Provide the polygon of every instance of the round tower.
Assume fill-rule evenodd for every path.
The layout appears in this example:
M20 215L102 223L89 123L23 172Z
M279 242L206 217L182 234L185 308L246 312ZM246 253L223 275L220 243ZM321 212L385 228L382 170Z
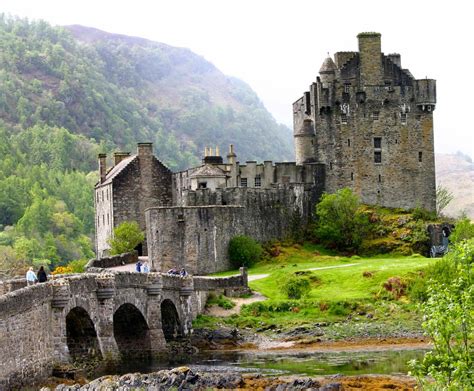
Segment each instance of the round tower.
M301 165L308 162L314 161L314 145L315 135L314 124L313 120L309 119L304 119L299 127L295 127L294 132L294 140L296 160L296 165Z
M319 71L320 77L322 82L325 83L329 83L334 81L335 79L335 73L337 69L337 68L334 62L331 57L328 56L324 61Z

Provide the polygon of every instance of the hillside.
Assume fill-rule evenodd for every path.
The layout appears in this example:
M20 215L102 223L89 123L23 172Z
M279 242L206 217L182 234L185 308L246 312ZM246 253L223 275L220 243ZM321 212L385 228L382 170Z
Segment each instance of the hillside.
M222 151L226 151L229 143L234 143L240 160L253 159L292 160L291 132L288 128L277 124L250 87L240 80L225 75L209 62L187 49L179 48L143 39L112 34L83 26L53 27L44 22L29 22L19 19L10 19L3 16L0 20L0 81L2 88L0 99L0 119L13 134L38 124L62 127L73 133L102 144L101 149L111 150L115 148L133 150L138 141L153 141L160 157L171 169L181 169L197 163L201 157L205 146L218 145Z
M458 152L457 154L436 154L436 172L437 184L446 187L454 196L454 198L445 210L444 214L454 217L458 217L463 211L474 221L474 164L470 157Z

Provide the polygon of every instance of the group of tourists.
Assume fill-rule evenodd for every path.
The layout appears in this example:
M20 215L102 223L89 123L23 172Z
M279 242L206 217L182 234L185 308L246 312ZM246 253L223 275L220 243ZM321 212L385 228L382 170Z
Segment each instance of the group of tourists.
M188 274L184 268L180 268L182 269L179 271L175 268L173 267L172 269L168 270L167 274L169 275L173 275L183 277L187 277L188 275Z
M33 269L33 267L30 267L26 274L26 277L27 285L32 285L39 282L40 283L46 282L48 280L46 272L43 266L41 266L36 274Z
M142 263L139 259L138 261L135 266L136 266L136 272L150 273L150 269L149 265L147 261L145 261Z

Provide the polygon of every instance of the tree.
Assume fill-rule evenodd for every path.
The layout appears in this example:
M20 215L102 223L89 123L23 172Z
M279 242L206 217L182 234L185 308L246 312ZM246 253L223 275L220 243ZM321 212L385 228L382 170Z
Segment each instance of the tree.
M436 210L437 216L440 216L443 210L447 207L454 197L454 195L446 188L441 185L438 185L436 189Z
M242 266L249 267L256 263L261 257L263 251L261 245L256 241L250 237L246 236L236 236L231 239L229 243L229 258L233 267L237 268Z
M114 236L108 240L111 247L110 254L113 255L130 252L134 250L137 245L143 242L145 235L140 229L138 223L134 221L125 221L114 228Z
M434 349L426 354L421 362L414 361L410 363L422 385L433 386L434 389L453 390L472 390L474 386L474 348L472 344L474 337L474 289L472 268L474 261L474 238L455 244L453 251L445 256L456 265L456 271L452 280L446 283L441 283L437 280L430 280L428 284L428 300L421 307L424 317L423 327L433 341ZM425 379L427 375L434 380L434 385Z
M364 235L368 229L368 218L360 208L359 198L348 188L344 188L333 194L323 194L322 198L316 207L317 225L315 233L320 239L328 245L333 245L341 250L357 250L361 243Z

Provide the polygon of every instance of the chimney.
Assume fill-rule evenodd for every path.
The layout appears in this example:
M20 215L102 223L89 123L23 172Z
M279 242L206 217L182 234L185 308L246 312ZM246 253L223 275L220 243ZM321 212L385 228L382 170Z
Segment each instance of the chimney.
M381 43L381 34L379 33L369 32L371 33L362 33L358 34L360 65L360 81L362 86L378 86L382 85L382 66Z
M229 164L234 164L236 162L236 158L237 156L234 151L234 147L233 144L230 144L229 147L229 153L227 155L227 159Z
M146 143L138 143L137 146L137 152L138 156L148 157L153 155L153 143L148 142Z
M116 165L120 163L123 160L130 156L130 152L114 152L114 165Z
M102 183L105 181L106 177L106 172L107 174L106 167L106 161L107 155L102 153L100 154L98 154L99 165L100 183Z

